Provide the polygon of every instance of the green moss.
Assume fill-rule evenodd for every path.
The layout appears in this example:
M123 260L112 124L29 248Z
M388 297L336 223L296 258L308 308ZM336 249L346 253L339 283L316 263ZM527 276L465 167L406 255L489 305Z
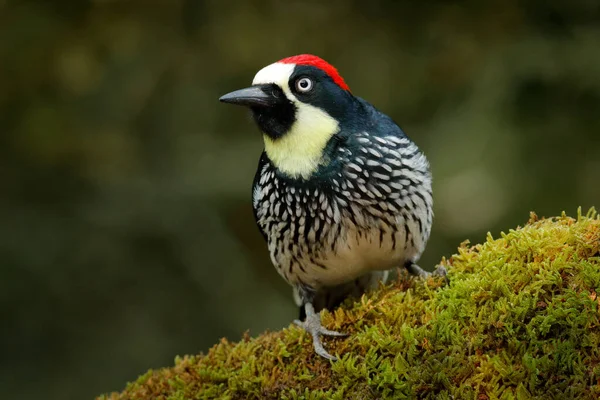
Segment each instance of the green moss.
M102 399L354 399L390 398L464 399L597 398L600 394L600 323L599 319L600 263L600 221L593 210L585 216L580 215L575 219L564 216L539 221L533 213L526 226L509 232L496 239L489 235L485 243L470 247L465 242L449 260L441 260L449 272L450 286L431 278L426 282L402 276L396 282L322 317L326 327L352 334L346 339L325 339L328 350L342 358L337 362L329 362L315 355L308 335L295 326L253 338L245 337L237 344L223 339L205 355L177 358L174 367L149 372L127 386L123 392L106 395Z

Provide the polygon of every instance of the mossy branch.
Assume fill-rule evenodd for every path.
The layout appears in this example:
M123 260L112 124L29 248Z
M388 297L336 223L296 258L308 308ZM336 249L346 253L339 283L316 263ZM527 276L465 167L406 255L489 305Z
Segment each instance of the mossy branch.
M461 245L457 254L441 262L449 271L450 286L432 278L426 282L405 277L331 313L323 313L325 327L350 333L349 338L325 340L328 350L342 358L336 363L315 356L310 338L299 328L293 326L278 332L266 333L255 338L245 337L238 344L223 340L205 355L178 357L174 367L148 372L121 392L105 395L99 399L389 399L416 398L439 399L527 399L531 398L584 399L600 397L600 313L600 220L593 209L586 215L538 220L534 213L526 226L509 232L496 239L489 235L486 242L475 246Z

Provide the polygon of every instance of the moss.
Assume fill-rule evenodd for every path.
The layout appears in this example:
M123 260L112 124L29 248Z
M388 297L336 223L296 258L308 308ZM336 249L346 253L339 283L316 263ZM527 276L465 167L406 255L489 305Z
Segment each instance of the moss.
M402 276L394 283L323 316L324 326L352 334L346 339L325 339L327 348L342 358L336 362L329 362L313 354L310 337L295 325L278 332L266 333L255 338L245 337L238 343L223 340L204 355L177 358L174 367L149 372L127 386L123 392L106 395L99 399L353 399L390 398L464 399L597 398L600 394L600 324L599 320L600 286L600 221L593 210L574 219L566 216L539 220L533 213L528 224L494 239L490 234L485 243L473 246L464 243L450 259L441 261L449 271L450 286L432 278L425 282Z

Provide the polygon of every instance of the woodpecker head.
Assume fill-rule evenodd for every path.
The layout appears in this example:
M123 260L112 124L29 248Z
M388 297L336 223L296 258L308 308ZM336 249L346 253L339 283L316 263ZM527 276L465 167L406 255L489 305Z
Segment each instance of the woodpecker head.
M262 68L255 76L251 87L228 93L219 99L223 102L248 106L252 111L255 121L263 133L265 151L272 162L282 173L295 178L308 178L324 163L328 161L324 152L328 143L352 118L352 112L355 99L345 82L334 67L322 59L313 55L305 54L286 58Z

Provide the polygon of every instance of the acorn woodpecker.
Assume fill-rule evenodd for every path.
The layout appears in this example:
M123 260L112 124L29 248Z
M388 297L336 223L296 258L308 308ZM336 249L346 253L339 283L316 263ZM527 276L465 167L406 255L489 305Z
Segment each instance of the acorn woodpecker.
M433 219L430 165L425 156L392 119L361 98L354 96L346 83L333 66L317 56L304 54L286 58L265 67L256 74L251 86L222 96L220 101L249 107L256 123L263 133L264 147L253 184L252 201L256 222L267 243L271 259L278 272L294 288L294 296L301 310L301 320L294 321L312 334L314 349L320 356L335 360L322 346L320 335L346 336L322 327L318 312L324 308L332 309L348 296L358 296L387 278L387 271L402 265L412 274L423 276L428 274L415 264L421 256L429 237Z

